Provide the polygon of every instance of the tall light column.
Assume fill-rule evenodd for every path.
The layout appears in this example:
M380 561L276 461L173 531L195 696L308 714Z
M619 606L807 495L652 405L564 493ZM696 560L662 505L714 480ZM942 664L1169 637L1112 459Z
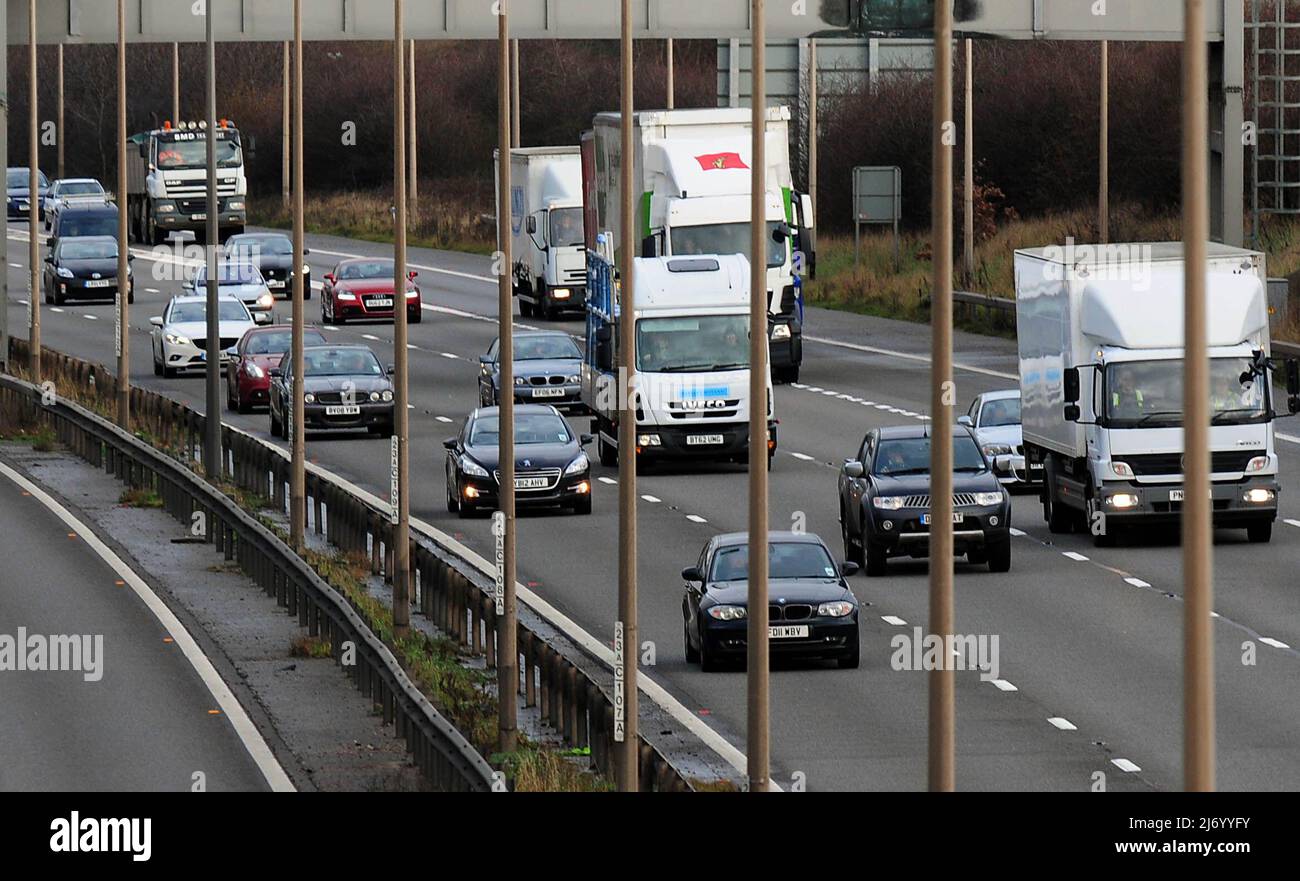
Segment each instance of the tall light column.
M306 281L303 271L305 264L305 245L303 139L303 75L302 0L293 0L293 46L291 76L292 82L292 109L290 157L292 180L291 192L292 208L293 285L292 290L291 372L294 378L304 376L304 340ZM292 398L291 464L290 487L290 534L292 547L300 554L305 548L306 517L304 396L295 391ZM290 75L290 68L286 66L286 75Z
M395 640L405 638L409 633L410 609L409 518L409 443L407 319L406 289L407 285L407 220L405 140L405 84L403 0L394 0L394 151L395 260L394 279L394 341L395 387L393 452L397 467L396 520L393 531L393 632Z
M30 371L32 381L39 385L42 379L41 344L40 269L41 265L38 226L38 216L41 212L40 190L38 97L37 80L38 69L37 58L37 0L29 0L29 250L29 327Z
M129 262L129 233L125 194L128 188L127 161L126 29L125 0L117 0L117 89L118 93L116 150L118 167L117 193L120 209L118 213L118 280L116 330L117 380L117 423L125 431L130 431L130 404L129 303L132 286Z

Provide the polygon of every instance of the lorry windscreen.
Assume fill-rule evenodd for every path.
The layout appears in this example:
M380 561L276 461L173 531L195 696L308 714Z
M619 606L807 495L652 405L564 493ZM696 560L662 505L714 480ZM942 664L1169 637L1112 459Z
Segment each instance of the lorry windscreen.
M1182 425L1184 370L1183 360L1179 359L1114 363L1107 367L1103 392L1107 425L1112 428L1155 427L1177 427ZM1250 370L1251 364L1248 358L1217 358L1210 361L1210 405L1213 424L1246 424L1268 421L1270 413L1267 383L1257 377L1243 386L1240 375Z
M698 316L642 319L637 322L637 364L640 372L649 373L673 372L692 373L747 369L749 364L748 322L745 316Z
M160 140L157 147L157 164L160 169L171 170L205 168L207 160L207 139L195 140ZM216 143L216 161L218 167L238 167L242 161L241 149L237 142L219 139Z
M555 247L581 246L585 244L583 213L583 209L578 207L552 209L550 215L549 244Z
M671 231L671 248L674 256L684 256L714 254L724 255L735 254L749 255L751 251L750 223L729 223L673 227ZM783 266L786 258L786 245L776 241L771 237L778 227L778 222L767 222L767 266L772 267Z

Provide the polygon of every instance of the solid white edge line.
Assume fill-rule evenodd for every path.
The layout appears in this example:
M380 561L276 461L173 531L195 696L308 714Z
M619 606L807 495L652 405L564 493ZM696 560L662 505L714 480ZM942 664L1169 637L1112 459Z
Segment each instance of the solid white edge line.
M1140 772L1141 768L1131 761L1125 758L1111 759L1111 763L1122 770L1129 773Z
M89 528L38 486L0 461L0 472L28 492L68 526L112 569L128 584L172 638L213 696L271 789L277 792L294 792L296 788L239 702L190 634L174 614L142 579Z
M1076 726L1068 720L1063 717L1051 717L1046 720L1059 730L1068 730L1070 731L1077 730L1077 726Z
M1288 644L1271 637L1260 637L1260 641L1270 646L1281 649L1289 649L1290 647Z

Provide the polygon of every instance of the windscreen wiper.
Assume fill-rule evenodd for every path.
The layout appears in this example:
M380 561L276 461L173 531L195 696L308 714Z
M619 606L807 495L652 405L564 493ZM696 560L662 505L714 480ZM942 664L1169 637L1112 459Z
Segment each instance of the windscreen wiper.
M1264 411L1257 408L1236 408L1232 409L1216 411L1211 418L1211 424L1222 424L1219 418L1233 414L1239 414L1244 413L1259 417L1262 417L1266 415Z
M1181 411L1165 410L1155 411L1145 414L1138 418L1134 422L1134 427L1145 425L1149 421L1157 417L1166 416L1182 416Z

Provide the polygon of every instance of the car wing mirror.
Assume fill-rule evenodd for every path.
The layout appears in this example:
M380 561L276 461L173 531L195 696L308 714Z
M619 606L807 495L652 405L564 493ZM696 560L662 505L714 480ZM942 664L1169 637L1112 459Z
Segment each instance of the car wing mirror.
M149 319L149 321L152 326L161 328L163 325L163 318L160 316L154 316Z
M454 451L456 447L458 442L456 438L448 438L443 441L443 445L446 450L450 451Z
M684 568L681 572L681 577L688 582L703 583L703 575L699 568L693 566Z
M396 370L395 369L395 365L389 364L387 367L387 374L391 376L391 375L395 375Z
M958 418L958 424L968 427L974 428L974 423L970 416L966 415L963 415Z
M861 479L864 475L864 465L859 461L854 460L845 463L844 468L844 474L851 479Z
M269 375L274 378L278 378L283 376L283 372L281 368L277 366L270 368Z
M842 576L847 577L854 575L860 570L860 566L855 562L849 561L845 561L840 564L840 572Z
M579 439L582 446L590 445L594 439L593 435L586 433L580 435Z

